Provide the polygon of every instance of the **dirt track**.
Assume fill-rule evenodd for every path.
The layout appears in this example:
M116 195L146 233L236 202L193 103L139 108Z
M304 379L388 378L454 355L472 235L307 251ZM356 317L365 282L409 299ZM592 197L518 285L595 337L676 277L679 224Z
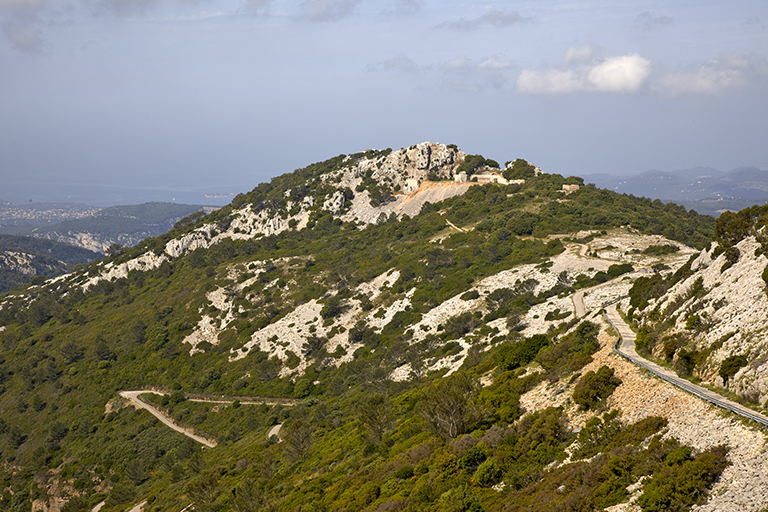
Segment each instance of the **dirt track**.
M137 390L122 391L118 394L131 401L136 407L145 409L167 426L183 434L199 443L210 448L217 446L216 441L206 439L193 433L190 429L186 429L178 425L170 418L165 415L157 409L138 398L140 394L147 393L164 394L155 391Z

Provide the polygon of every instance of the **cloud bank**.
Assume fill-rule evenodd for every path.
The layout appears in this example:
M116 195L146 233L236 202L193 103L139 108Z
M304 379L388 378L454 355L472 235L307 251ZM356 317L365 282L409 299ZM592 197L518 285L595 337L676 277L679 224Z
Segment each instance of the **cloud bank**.
M350 15L360 0L309 0L302 5L304 19L311 21L323 22L328 21L336 21L344 18Z
M365 70L370 72L377 71L394 71L407 72L409 73L418 71L419 67L417 63L407 56L403 54L397 56L378 63L366 66Z
M651 73L651 62L636 53L599 60L594 59L594 50L590 47L583 48L569 49L566 55L566 64L571 69L524 70L517 80L517 88L519 92L527 94L563 94L584 91L623 93L637 92L643 85Z
M717 94L722 93L731 88L741 87L753 82L764 81L768 76L768 61L763 57L750 52L743 51L724 54L719 58L709 62L691 66L686 69L670 72L659 78L652 88L656 92L666 96L678 96L686 94Z
M657 16L648 11L638 14L635 20L635 27L645 31L650 31L657 30L674 23L674 19L666 16Z
M506 74L512 67L510 62L493 57L488 58L478 61L465 57L461 57L442 63L438 68L442 76L444 83L453 89L464 92L479 92L489 86L496 89L502 88L507 82Z

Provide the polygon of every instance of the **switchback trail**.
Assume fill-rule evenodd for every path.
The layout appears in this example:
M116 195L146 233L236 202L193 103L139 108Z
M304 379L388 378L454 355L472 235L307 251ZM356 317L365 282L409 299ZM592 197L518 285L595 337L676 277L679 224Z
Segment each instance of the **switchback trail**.
M166 394L156 390L127 390L119 392L120 396L129 400L138 407L146 410L156 417L165 425L210 448L216 447L217 443L215 440L210 440L197 435L190 429L186 429L178 425L168 416L156 408L140 399L139 395L145 393L151 393L161 395ZM231 404L236 400L242 405L274 405L291 406L296 405L297 401L292 399L243 397L242 400L236 397L221 397L220 399L204 398L203 395L193 395L186 398L187 401L208 403ZM278 435L281 424L277 426L277 430L273 434ZM273 435L271 430L269 435Z
M133 390L131 391L123 391L119 392L120 396L124 397L140 408L145 409L167 426L178 432L183 434L199 443L211 448L216 446L217 442L204 438L193 433L190 429L186 429L178 425L170 418L151 405L143 401L139 397L140 394L151 392L152 393L161 394L154 391L140 390Z
M614 351L634 363L646 369L655 375L672 384L720 407L757 422L768 427L768 417L730 400L710 390L692 383L680 377L676 373L638 355L635 347L636 335L632 330L623 320L616 308L616 304L605 306L605 315L607 319L617 332L619 339L614 347Z

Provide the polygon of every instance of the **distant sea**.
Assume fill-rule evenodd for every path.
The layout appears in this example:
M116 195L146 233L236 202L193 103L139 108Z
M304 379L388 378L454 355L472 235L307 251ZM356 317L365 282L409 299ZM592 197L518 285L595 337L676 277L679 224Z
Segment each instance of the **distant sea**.
M229 204L236 194L250 191L257 184L248 184L236 189L232 186L210 187L194 187L181 184L177 187L158 187L95 185L62 186L42 183L28 184L15 184L0 186L0 199L19 205L34 203L77 203L100 207L141 204L148 202L173 202L183 204L193 204L219 206Z

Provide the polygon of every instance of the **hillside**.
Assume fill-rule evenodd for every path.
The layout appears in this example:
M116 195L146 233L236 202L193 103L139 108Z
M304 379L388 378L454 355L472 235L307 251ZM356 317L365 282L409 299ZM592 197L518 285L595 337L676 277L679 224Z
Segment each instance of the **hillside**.
M633 287L630 313L642 327L647 351L665 360L683 374L712 385L727 389L754 405L765 406L768 399L768 363L764 357L768 348L768 328L764 325L765 313L768 309L766 289L768 285L768 239L765 234L768 217L768 205L746 209L736 214L726 213L718 219L715 241L692 258L674 277L643 279Z
M686 510L698 502L705 511L764 506L768 494L758 475L766 465L763 434L646 375L610 352L615 339L599 314L602 302L630 293L644 279L671 281L692 271L691 260L711 251L715 220L677 206L585 186L580 178L548 174L519 159L503 165L444 145L425 143L407 148L342 155L275 178L209 215L194 214L178 222L170 232L116 252L71 274L2 298L0 313L0 450L4 463L2 505L7 509L87 510L104 501L102 511L123 511L143 501L145 510L530 510ZM216 446L206 450L120 396L128 390L163 391L138 395L184 429L193 430Z

